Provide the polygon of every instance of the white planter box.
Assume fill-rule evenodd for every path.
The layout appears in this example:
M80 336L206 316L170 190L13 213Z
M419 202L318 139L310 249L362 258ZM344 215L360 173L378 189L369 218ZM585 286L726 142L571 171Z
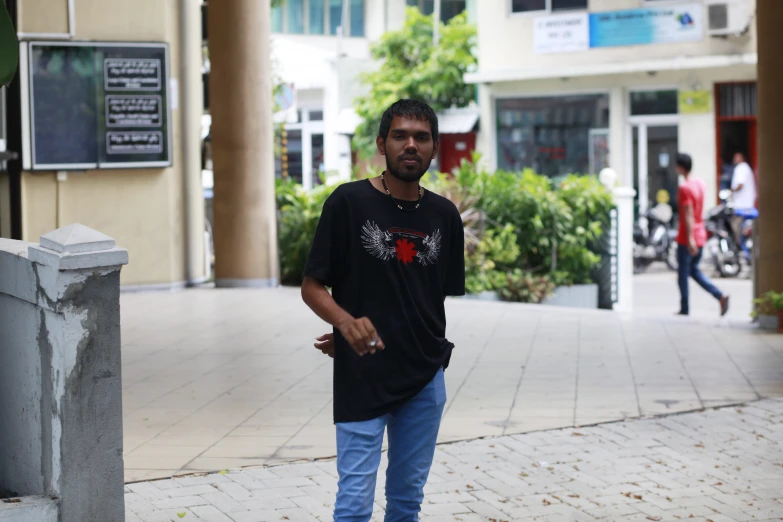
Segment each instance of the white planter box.
M477 294L467 294L463 297L466 299L486 301L501 301L501 297L497 292L493 291L485 291Z
M586 284L584 285L578 285L557 287L553 295L542 302L545 305L580 308L598 309L598 284Z
M760 328L766 330L770 330L777 331L778 327L778 315L758 315L758 323Z

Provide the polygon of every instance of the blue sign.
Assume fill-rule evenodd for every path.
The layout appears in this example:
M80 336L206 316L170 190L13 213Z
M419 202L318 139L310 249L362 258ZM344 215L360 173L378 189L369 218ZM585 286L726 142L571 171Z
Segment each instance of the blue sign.
M676 6L618 11L589 13L589 48L610 47L694 41L701 40L703 36L702 17L703 6L696 3Z

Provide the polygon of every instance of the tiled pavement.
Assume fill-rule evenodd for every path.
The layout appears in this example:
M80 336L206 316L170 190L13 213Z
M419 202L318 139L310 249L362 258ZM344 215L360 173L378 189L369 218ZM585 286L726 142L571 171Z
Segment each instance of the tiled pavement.
M608 521L649 521L730 522L783 520L783 400L763 400L752 404L656 418L625 421L584 428L571 428L439 445L426 492L422 522L521 521L558 522L603 520ZM126 485L126 522L210 521L215 522L330 521L337 478L333 460L250 469ZM374 521L383 519L383 473L379 474Z
M312 348L312 339L327 329L302 303L297 289L253 290L199 289L173 293L123 294L122 300L125 460L127 481L169 477L179 472L212 471L335 455L334 430L331 420L331 361ZM458 345L446 375L449 398L439 441L446 442L605 422L783 396L783 336L758 333L723 320L629 317L613 313L510 304L448 300L449 337Z

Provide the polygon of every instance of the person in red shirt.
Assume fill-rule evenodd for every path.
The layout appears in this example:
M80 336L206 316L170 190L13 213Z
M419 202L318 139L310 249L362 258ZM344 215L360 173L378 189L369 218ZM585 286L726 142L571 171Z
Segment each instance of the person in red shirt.
M689 293L688 280L691 276L700 286L712 295L719 301L721 316L725 315L729 307L729 297L721 292L699 268L702 255L703 247L707 240L707 235L703 217L705 186L704 180L691 177L692 161L690 155L679 153L676 160L676 170L685 180L680 186L678 191L679 227L677 238L678 281L681 297L681 305L678 315L689 315Z

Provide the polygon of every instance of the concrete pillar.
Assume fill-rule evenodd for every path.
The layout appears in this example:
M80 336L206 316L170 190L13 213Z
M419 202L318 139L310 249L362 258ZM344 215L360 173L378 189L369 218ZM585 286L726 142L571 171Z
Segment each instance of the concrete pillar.
M273 135L270 61L270 2L266 0L220 0L218 9L208 9L208 28L211 69L210 80L210 101L212 120L212 149L214 168L214 232L216 285L222 287L256 287L277 285L278 265L274 179Z
M617 286L618 294L614 309L616 311L628 313L633 311L633 250L634 246L633 237L634 212L633 205L636 193L634 189L627 187L620 187L613 190L618 213L617 218L618 233L617 242L617 255L618 269Z
M627 130L626 117L626 107L627 91L622 87L613 87L610 92L609 99L610 106L609 115L610 120L609 125L609 166L617 172L623 173L620 180L622 185L633 186L633 169L629 170L630 161L625 161L627 144L626 143Z
M201 169L201 116L204 110L201 68L202 64L201 4L199 0L179 0L180 61L179 82L180 95L182 164L184 202L185 272L186 283L190 285L205 281L208 266L205 262L205 252L207 248L205 238L205 208Z
M758 143L759 154L758 177L759 234L757 275L758 291L762 294L769 290L783 291L783 196L783 176L780 169L783 164L783 148L778 144L783 133L783 100L780 95L783 90L783 55L780 51L783 41L780 28L783 24L783 3L778 0L759 0L756 7L757 11L756 21L758 36Z

